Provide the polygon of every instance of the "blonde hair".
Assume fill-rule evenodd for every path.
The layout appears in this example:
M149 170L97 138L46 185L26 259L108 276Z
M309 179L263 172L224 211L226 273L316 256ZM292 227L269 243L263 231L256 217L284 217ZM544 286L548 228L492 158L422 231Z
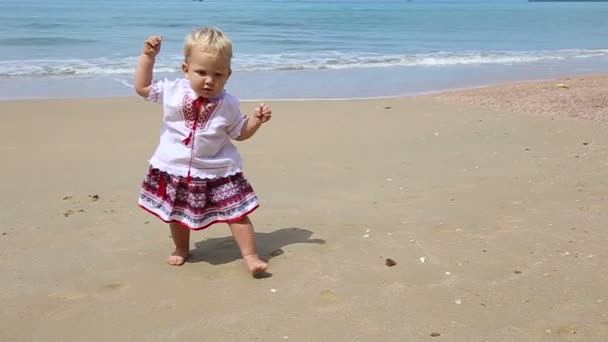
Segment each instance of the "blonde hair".
M232 43L229 37L219 29L214 27L205 27L196 29L189 33L185 40L184 51L184 59L187 60L191 53L194 47L201 47L206 52L220 55L231 61L232 55Z

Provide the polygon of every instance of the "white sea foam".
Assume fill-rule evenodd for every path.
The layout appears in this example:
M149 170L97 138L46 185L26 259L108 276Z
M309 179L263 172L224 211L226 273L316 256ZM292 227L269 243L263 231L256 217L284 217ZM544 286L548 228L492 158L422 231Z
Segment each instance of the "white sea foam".
M338 69L404 67L437 67L461 65L486 65L490 64L505 65L588 58L597 57L608 57L608 49L570 49L566 50L516 52L510 51L484 52L473 51L465 52L442 52L418 54L391 54L324 52L272 54L236 54L233 61L233 70L238 71L264 71ZM0 77L64 76L132 75L138 59L132 57L114 59L108 58L84 59L50 59L14 60L0 61ZM158 58L154 72L161 73L180 72L182 56L176 55L170 57Z

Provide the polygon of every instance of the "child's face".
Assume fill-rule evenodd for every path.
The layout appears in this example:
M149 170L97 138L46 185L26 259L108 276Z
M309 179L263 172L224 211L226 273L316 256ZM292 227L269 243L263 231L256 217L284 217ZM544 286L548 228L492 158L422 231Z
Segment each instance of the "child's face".
M194 48L185 62L182 67L185 76L190 82L192 89L200 96L207 98L217 96L221 94L228 79L231 74L230 64L230 60L220 55L210 53L200 49Z

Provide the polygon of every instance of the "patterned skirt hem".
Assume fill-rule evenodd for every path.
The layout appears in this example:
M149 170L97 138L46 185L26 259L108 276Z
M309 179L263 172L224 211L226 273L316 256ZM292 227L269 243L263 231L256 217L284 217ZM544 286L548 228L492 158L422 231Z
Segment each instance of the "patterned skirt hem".
M237 217L226 219L217 219L208 223L203 226L199 227L194 227L187 223L182 220L174 219L167 219L163 218L160 214L144 206L143 204L139 203L139 207L156 217L163 222L168 224L173 223L178 223L187 228L193 231L198 231L203 230L209 227L214 224L221 223L230 223L237 222L246 217L250 214L254 212L260 206L256 204L253 208Z

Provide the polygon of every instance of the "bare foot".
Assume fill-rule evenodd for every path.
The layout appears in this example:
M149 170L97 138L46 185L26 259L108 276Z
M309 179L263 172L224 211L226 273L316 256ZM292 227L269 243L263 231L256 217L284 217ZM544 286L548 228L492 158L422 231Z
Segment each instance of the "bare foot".
M268 264L259 258L257 254L253 254L251 255L247 255L243 257L246 263L248 268L254 277L258 274L266 272L267 268L268 268Z
M189 255L189 250L181 249L176 249L168 259L167 261L169 265L176 266L180 266L184 264Z

